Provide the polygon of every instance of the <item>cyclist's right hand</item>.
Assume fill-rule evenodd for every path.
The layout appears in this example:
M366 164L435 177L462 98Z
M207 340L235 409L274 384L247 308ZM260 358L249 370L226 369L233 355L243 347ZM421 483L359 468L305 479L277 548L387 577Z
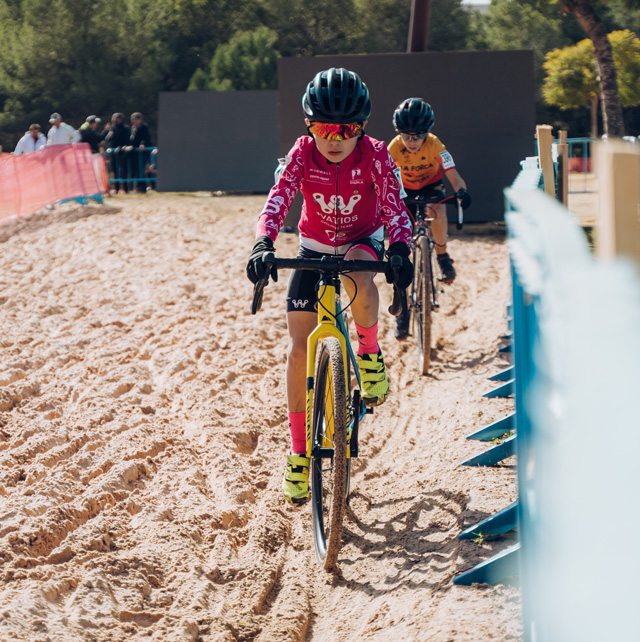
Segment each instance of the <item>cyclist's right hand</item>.
M409 258L409 247L403 242L399 241L390 245L386 253L388 259L390 260L385 271L385 277L388 283L394 283L400 289L406 289L412 283L414 274L414 267ZM390 259L394 256L398 256L402 259L402 263L396 270Z
M467 190L462 188L456 192L456 197L460 200L460 204L463 210L468 208L471 204L471 197Z
M270 251L274 251L273 241L267 236L259 236L256 240L249 258L246 269L247 276L251 282L255 284L265 276L267 269L262 259L264 253ZM278 276L275 264L271 269L270 275L274 282L278 280Z

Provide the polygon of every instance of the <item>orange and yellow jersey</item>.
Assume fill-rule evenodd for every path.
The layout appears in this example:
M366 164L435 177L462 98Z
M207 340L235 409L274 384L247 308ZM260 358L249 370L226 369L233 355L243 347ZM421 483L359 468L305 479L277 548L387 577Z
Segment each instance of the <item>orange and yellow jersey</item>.
M418 190L428 185L440 182L444 172L456 167L451 155L446 149L443 143L433 134L429 133L419 150L413 154L405 146L400 135L396 136L388 146L389 153L401 171L402 184L405 189Z

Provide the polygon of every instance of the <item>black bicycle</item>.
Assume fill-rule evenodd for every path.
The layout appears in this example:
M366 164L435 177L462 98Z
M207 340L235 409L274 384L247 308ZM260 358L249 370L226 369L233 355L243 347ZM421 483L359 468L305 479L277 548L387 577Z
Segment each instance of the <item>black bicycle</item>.
M418 347L418 367L422 375L428 374L430 364L432 337L432 311L437 311L439 307L439 280L437 276L437 263L434 240L430 224L435 218L435 208L440 204L457 205L457 229L463 229L463 211L459 199L454 195L442 198L439 192L435 195L409 197L405 202L415 204L416 210L413 233L411 243L415 270L408 303L404 302L405 313L413 320Z

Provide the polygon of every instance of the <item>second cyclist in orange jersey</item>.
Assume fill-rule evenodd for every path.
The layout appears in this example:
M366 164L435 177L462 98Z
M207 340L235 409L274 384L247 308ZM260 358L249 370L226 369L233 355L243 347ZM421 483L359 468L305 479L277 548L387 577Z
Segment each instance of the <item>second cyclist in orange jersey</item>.
M465 209L472 203L465 182L457 171L453 158L444 145L430 130L433 126L435 119L431 106L420 98L405 99L395 110L393 116L394 127L398 134L387 147L396 165L400 168L403 187L409 197L417 195L440 195L441 200L445 198L443 179L445 173ZM436 254L444 282L452 283L456 276L453 260L447 252L447 229L446 206L442 205L434 208L435 214L431 227L436 246ZM401 340L408 336L409 318L401 314L396 320L395 337ZM407 207L415 219L416 207L407 199Z

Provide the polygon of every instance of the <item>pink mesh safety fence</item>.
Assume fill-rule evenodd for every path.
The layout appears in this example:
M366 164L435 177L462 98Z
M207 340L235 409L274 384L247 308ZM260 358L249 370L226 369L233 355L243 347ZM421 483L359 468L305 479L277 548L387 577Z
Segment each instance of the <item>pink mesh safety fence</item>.
M0 154L0 221L21 216L30 213L61 200L94 195L105 192L107 188L106 172L103 158L98 155L92 155L90 147L86 142L76 144L47 146L30 154L15 156L8 154Z

